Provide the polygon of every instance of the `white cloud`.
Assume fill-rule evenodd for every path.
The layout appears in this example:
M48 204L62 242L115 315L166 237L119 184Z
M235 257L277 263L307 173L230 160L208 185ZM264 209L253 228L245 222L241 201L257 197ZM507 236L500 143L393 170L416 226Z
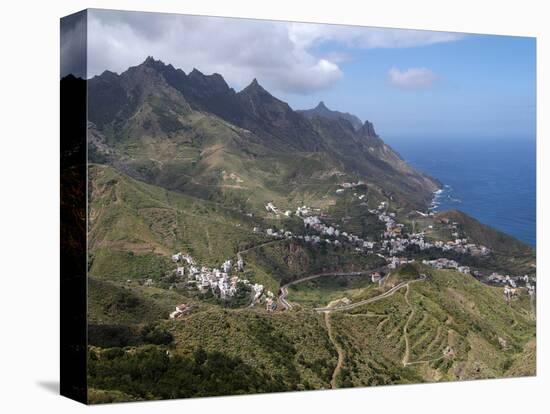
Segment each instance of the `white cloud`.
M195 67L205 73L221 73L230 85L238 89L244 87L254 78L258 78L259 82L281 92L305 94L329 87L343 75L339 67L334 61L314 55L290 39L288 25L275 22L207 17L93 11L90 15L89 26L89 65L92 76L107 69L120 73L129 67L140 63L149 55L189 72Z
M396 87L408 89L426 89L432 87L434 83L438 80L438 76L430 70L426 68L410 68L403 71L396 68L391 68L388 72L390 83Z
M354 48L379 48L412 47L456 40L460 37L456 34L446 33L299 23L292 23L226 18L98 10L91 10L88 14L88 54L89 74L93 75L101 73L107 69L120 73L129 67L140 63L149 55L189 72L195 67L205 73L221 73L230 85L237 89L244 87L254 78L271 90L287 93L308 94L330 87L343 76L340 64L350 57L350 50ZM332 48L320 53L316 46L331 41Z
M404 48L424 46L439 43L450 42L459 40L465 37L465 34L456 33L401 29L394 29L353 26L294 23L289 23L289 37L296 43L304 47L309 47L317 43L330 40L339 42L348 47L368 49L383 48Z

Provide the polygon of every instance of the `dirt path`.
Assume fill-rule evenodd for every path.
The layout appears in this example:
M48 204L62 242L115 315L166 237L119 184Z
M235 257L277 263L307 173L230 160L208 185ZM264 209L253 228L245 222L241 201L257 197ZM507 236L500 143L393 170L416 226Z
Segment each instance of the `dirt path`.
M237 258L238 261L243 260L242 255L254 249L256 249L270 244L277 243L283 240L284 239L277 239L275 240L271 240L262 243L237 252L236 254ZM256 302L256 297L253 291L251 297L251 302L248 307L251 308L255 306Z
M324 317L325 322L327 330L329 337L335 348L337 352L338 356L337 364L333 372L330 384L332 389L337 389L337 379L343 365L344 359L344 354L342 349L338 343L335 339L332 329L330 318L330 312L325 312Z
M410 345L408 335L408 327L416 312L409 299L410 284L417 282L426 280L426 275L421 274L419 279L399 283L387 291L377 296L361 301L346 305L333 307L330 303L328 307L314 309L318 312L323 312L325 315L325 321L331 340L338 352L339 356L339 362L333 374L333 379L330 385L335 389L335 380L341 368L340 359L343 363L343 355L339 346L333 338L330 323L330 313L334 311L343 311L352 309L356 307L361 306L378 301L391 296L401 289L406 287L404 298L411 311L403 328L403 335L405 343L405 350L402 361L404 367L414 364L427 363L443 358L442 357L429 360L415 361L410 361ZM285 289L285 294L283 299L285 299L287 293ZM297 281L293 283L299 283Z
M408 335L408 327L416 312L409 299L410 284L426 280L426 275L422 273L418 279L400 283L383 293L374 297L364 300L346 305L336 306L331 306L332 303L325 307L313 309L320 313L324 313L324 319L329 337L335 348L338 354L338 361L332 376L331 383L331 388L337 388L336 380L341 371L344 359L344 354L342 348L335 339L332 329L330 317L331 312L348 310L374 302L389 297L402 288L406 288L404 298L411 311L403 328L403 335L405 343L405 350L402 361L404 367L415 364L428 363L443 358L443 357L428 360L410 361L410 345ZM324 274L312 275L289 283L281 287L281 292L279 296L279 301L287 310L292 308L292 305L286 298L288 294L288 286L323 276L336 275L344 275L336 273L328 273ZM383 315L372 315L380 318ZM353 274L362 274L357 272L352 273Z
M430 363L444 358L444 356L439 357L431 359L412 361L410 361L410 342L408 336L408 328L411 321L414 317L415 313L415 309L411 304L409 300L409 285L407 285L407 289L404 296L405 300L411 311L403 328L403 333L405 344L405 350L402 361L404 367L412 365L426 363Z
M322 277L331 276L357 276L369 273L366 271L362 272L333 272L316 274L312 275L292 281L280 287L279 301L287 310L292 309L293 305L287 298L288 294L288 287L292 285L298 284L306 281L311 280Z
M423 361L409 362L409 355L410 351L407 331L408 325L414 314L414 309L408 300L409 284L416 282L426 280L426 275L422 274L420 278L412 281L402 282L385 292L375 297L351 304L341 306L333 307L331 302L327 307L314 309L318 312L323 312L325 323L329 337L338 354L338 359L337 364L333 372L330 384L332 389L337 388L337 379L344 362L344 354L343 350L336 340L333 333L331 323L331 312L336 311L347 310L383 299L393 295L397 291L406 286L405 300L411 309L411 313L408 318L403 330L406 346L406 350L403 359L404 366L411 364L416 364L429 361ZM329 274L314 275L288 283L281 288L281 293L279 297L280 302L288 309L292 309L292 304L285 299L288 294L287 286L322 276L335 275L335 273ZM383 315L372 315L378 317Z
M288 295L288 290L286 286L282 286L281 289L280 293L279 298L280 303L284 306L286 310L288 310L292 309L293 306L291 302L290 302L286 299Z
M377 296L357 302L346 305L343 305L335 307L331 307L315 308L315 311L320 312L326 312L341 311L350 310L356 307L365 305L388 297L393 295L397 291L405 287L408 287L412 283L422 281L426 279L426 275L421 274L419 279L417 279L405 282L401 282L387 291Z
M381 318L388 318L388 315L384 314L368 313L358 313L354 314L346 314L346 316L351 317L369 317L376 318L374 317Z
M210 240L210 235L208 229L206 229L206 233L205 231L207 241L208 249L210 255L212 255L213 251L212 250L212 246Z
M267 245L277 243L282 241L286 239L276 239L274 240L270 240L257 245L253 246L241 251L237 252L237 256L238 258L242 256L241 255L250 251Z
M409 363L410 348L408 336L408 326L415 314L415 309L410 303L408 298L409 290L409 285L407 285L406 290L404 297L407 304L411 310L411 311L403 328L403 333L405 344L405 350L404 355L402 361L404 367L410 364Z

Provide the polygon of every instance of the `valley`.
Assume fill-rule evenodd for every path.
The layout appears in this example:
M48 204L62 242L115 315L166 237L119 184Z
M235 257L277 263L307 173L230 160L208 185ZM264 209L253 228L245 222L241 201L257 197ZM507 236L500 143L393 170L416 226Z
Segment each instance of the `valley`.
M256 79L239 93L230 88L219 74L205 75L196 70L187 73L152 58L120 74L106 72L87 81L89 93L88 283L89 397L91 403L321 389L535 375L536 261L534 249L457 211L433 212L429 206L442 183L412 168L376 134L373 123L327 108L324 103L309 111L296 111L263 88Z

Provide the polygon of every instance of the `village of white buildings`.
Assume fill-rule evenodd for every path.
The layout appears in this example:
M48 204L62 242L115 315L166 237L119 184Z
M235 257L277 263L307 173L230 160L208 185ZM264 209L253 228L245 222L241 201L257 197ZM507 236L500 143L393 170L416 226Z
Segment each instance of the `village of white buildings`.
M349 232L340 230L337 225L333 226L323 223L323 214L318 210L304 205L297 207L295 211L288 210L282 211L272 202L268 202L265 206L266 211L277 216L284 215L288 217L294 216L301 219L308 234L298 235L288 230L268 228L264 230L258 227L253 228L253 233L261 233L275 239L294 239L314 244L324 244L336 246L349 246L365 254L375 254L386 260L387 269L392 270L416 260L399 256L411 246L423 251L429 249L438 249L442 252L453 252L460 255L483 256L490 254L490 249L484 246L468 242L467 238L459 236L458 223L444 221L455 240L447 241L427 241L425 231L404 234L404 225L396 221L396 213L388 211L388 202L382 202L374 209L368 209L369 213L374 214L385 227L378 241L364 239ZM172 256L172 261L177 264L175 272L178 277L186 279L188 285L193 285L201 292L211 291L219 299L229 301L241 290L252 292L250 306L264 302L268 311L274 311L278 305L273 293L267 290L260 284L254 284L238 276L244 271L244 263L242 255L238 253L235 263L230 259L225 260L219 268L209 268L205 266L199 266L191 256L181 253L177 253ZM525 287L532 297L535 293L535 278L527 275L517 276L503 275L496 273L487 276L453 260L442 257L432 260L422 260L423 264L438 269L452 269L464 274L473 276L486 282L504 287L504 296L508 300L514 297L520 284ZM339 194L365 184L361 181L354 183L344 183L335 191ZM169 317L176 318L190 311L186 305L179 305ZM367 206L366 194L354 192L354 196L361 201L361 205ZM371 276L372 282L379 282L382 278L379 272L373 272ZM434 216L433 210L427 213L415 212L423 217Z
M383 202L375 209L369 209L370 213L376 215L381 222L385 224L385 231L381 234L380 241L365 240L358 236L323 223L321 216L313 213L312 209L306 206L301 206L297 208L294 214L303 220L304 226L307 230L312 230L318 234L296 235L284 229L276 230L269 228L264 231L266 235L277 238L296 239L315 244L323 243L336 246L345 245L352 245L356 251L371 254L376 254L383 258L387 261L389 269L395 269L401 265L415 261L398 256L400 252L404 252L409 246L417 246L421 251L433 248L446 252L451 251L461 254L469 254L473 256L482 256L487 255L491 252L487 247L469 243L466 238L457 238L452 241L436 241L432 242L426 241L424 232L410 233L403 235L404 225L395 221L396 214L392 212L387 212L387 202ZM449 268L456 269L461 273L470 274L469 266L460 266L456 261L443 258L435 260L423 261L423 263L439 269ZM271 202L266 205L266 210L276 214L280 214L279 209ZM263 230L255 226L254 232L259 233ZM285 216L291 216L293 212L285 211ZM450 227L456 229L458 223L452 223ZM452 235L458 237L458 232L453 232ZM363 199L364 195L359 195L358 198Z
M404 264L415 262L416 260L398 256L410 246L417 246L419 250L438 249L444 252L453 252L460 255L485 256L491 253L490 249L485 246L468 242L467 238L460 236L458 223L443 219L454 240L446 241L427 241L425 231L404 234L405 225L397 222L395 212L388 212L388 202L382 202L374 209L368 209L369 213L377 215L379 221L385 224L385 228L378 242L363 239L353 234L340 230L336 227L324 224L322 220L322 214L304 205L297 208L294 214L302 219L306 229L316 231L316 235L294 235L289 231L282 229L276 231L268 227L265 232L268 236L289 239L298 239L315 244L325 243L330 245L339 246L344 244L351 245L358 251L368 254L376 254L386 260L388 269L393 270ZM437 259L429 260L422 260L422 263L437 269L452 269L467 275L472 275L489 283L504 286L505 297L510 298L520 284L524 285L532 297L535 293L534 278L527 275L516 276L502 275L494 272L486 277L478 271L472 271L469 266L463 265L454 260L442 257ZM359 181L355 183L343 183L336 191L337 195L366 183ZM270 201L265 207L268 212L278 215L282 212ZM354 191L353 196L362 201L361 205L367 206L366 194L359 194ZM426 213L414 211L422 217L434 217L433 210ZM377 272L373 272L372 278L373 282L380 280ZM287 209L283 214L289 218L293 213ZM262 232L260 228L254 228L254 232ZM435 192L436 197L440 194L441 190Z
M270 311L275 310L274 294L270 291L265 289L263 285L259 284L253 284L249 280L238 277L238 274L244 271L244 262L242 257L239 253L235 263L230 259L225 260L219 268L211 268L204 266L199 266L196 262L190 255L179 252L172 256L172 262L177 265L175 272L176 276L185 279L188 286L191 285L196 287L201 293L205 293L209 291L221 300L228 301L235 297L240 292L251 292L251 306L261 301L266 303L266 309ZM185 305L178 305L175 311L170 314L170 318L175 319L185 314L188 309ZM179 309L184 306L185 310Z

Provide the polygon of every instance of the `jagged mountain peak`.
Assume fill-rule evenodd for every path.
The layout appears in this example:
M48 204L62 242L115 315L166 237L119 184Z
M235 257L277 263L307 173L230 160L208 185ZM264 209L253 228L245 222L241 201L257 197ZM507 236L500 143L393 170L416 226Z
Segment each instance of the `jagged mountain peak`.
M165 63L160 60L156 59L152 56L147 56L147 57L138 67L142 66L143 67L149 67L155 69L161 69L166 67Z
M320 101L316 107L315 109L324 110L328 110L328 109L325 103L323 102L325 101Z
M218 73L214 73L207 75L195 68L188 74L188 79L192 85L188 85L195 88L199 87L204 89L203 93L204 92L211 93L223 93L229 91L230 89L224 78Z
M271 95L266 89L261 86L257 79L258 78L254 78L248 86L243 89L240 93L263 93Z
M89 120L96 124L101 133L112 135L107 138L113 141L130 137L134 140L151 135L169 140L179 134L190 134L189 125L195 120L187 115L197 111L212 120L213 115L250 133L235 139L242 148L247 147L249 141L265 152L274 151L284 157L297 152L315 154L340 164L348 171L365 177L374 182L392 183L395 189L403 190L407 198L421 203L430 198L436 186L432 180L402 165L403 161L378 137L371 122L362 122L353 115L329 109L323 100L315 108L304 111L295 111L285 102L275 97L254 78L249 85L238 93L231 89L220 74L206 75L195 68L187 75L182 71L149 56L141 65L132 67L119 75L109 74L91 79L89 85L90 105ZM415 185L419 185L425 190L419 194L408 192ZM211 139L221 139L216 134Z
M189 74L190 77L196 77L201 76L201 77L205 76L201 71L194 67L190 73Z
M144 64L153 64L157 62L162 62L159 60L157 61L152 55L148 55L143 63Z
M156 59L152 56L148 56L141 64L136 67L147 67L158 71L164 73L172 73L176 72L181 75L182 74L187 76L183 70L178 68L176 69L171 63L165 64L161 59Z
M109 79L113 79L118 78L119 75L115 72L109 70L105 70L99 75L94 76L94 78L101 78L105 80Z
M378 136L374 128L374 127L373 123L367 120L366 120L364 124L361 126L360 133L368 137L374 137L378 138Z
M246 103L247 108L249 103L254 102L253 106L248 108L254 112L258 111L261 108L270 108L271 115L264 113L261 115L268 118L275 113L278 113L281 118L285 118L288 116L298 116L287 103L279 99L274 96L260 84L256 78L254 78L251 83L237 94L241 101L241 102Z
M334 120L335 119L342 119L350 123L354 130L359 131L363 125L360 119L356 116L351 114L329 109L326 105L324 101L320 101L316 107L311 109L297 111L309 118L317 117L321 117Z

